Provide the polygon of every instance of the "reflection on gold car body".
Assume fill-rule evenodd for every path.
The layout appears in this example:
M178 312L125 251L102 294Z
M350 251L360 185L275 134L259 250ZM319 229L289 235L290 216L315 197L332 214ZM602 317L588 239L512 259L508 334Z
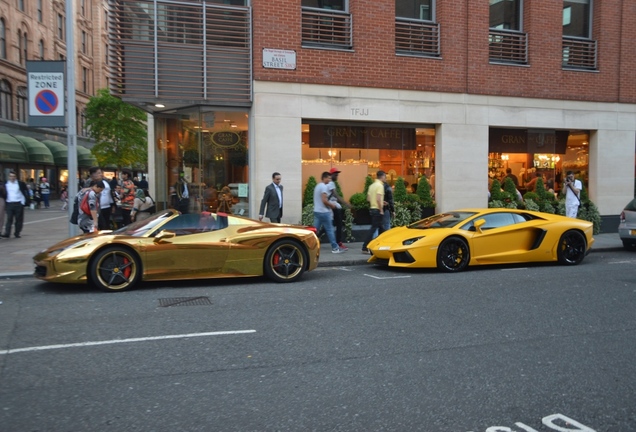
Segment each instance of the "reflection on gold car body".
M580 263L593 245L593 224L587 221L546 213L500 208L483 209L466 209L438 214L404 227L396 227L385 232L369 243L368 247L372 255L368 262L395 267L418 268L437 268L443 271L454 272L476 265L524 263L557 261L565 265L575 265Z
M301 277L304 272L315 269L318 265L320 246L314 231L298 226L266 223L236 216L228 216L225 222L217 220L217 215L205 212L200 214L181 214L175 210L166 210L114 232L106 231L69 238L37 254L34 258L36 267L35 276L46 281L61 283L89 283L107 291L120 291L130 288L140 280L147 281L259 276L264 275L277 282L292 282Z

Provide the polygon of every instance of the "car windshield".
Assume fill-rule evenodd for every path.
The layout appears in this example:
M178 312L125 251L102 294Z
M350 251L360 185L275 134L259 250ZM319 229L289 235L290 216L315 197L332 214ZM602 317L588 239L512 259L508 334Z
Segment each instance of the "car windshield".
M447 213L441 213L419 221L407 226L411 229L423 229L446 228L454 227L477 213L474 212L451 212Z
M163 223L174 214L174 210L163 210L165 211L158 212L146 219L134 222L117 230L112 233L114 235L124 235L136 237L141 237L159 225Z

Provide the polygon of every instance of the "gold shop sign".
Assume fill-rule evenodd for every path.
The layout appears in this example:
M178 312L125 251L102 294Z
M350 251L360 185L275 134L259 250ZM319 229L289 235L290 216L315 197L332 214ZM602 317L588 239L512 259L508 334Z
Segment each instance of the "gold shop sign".
M219 132L215 132L211 134L211 138L212 144L218 147L228 149L234 148L240 144L242 140L241 135L235 132L227 131L221 131Z

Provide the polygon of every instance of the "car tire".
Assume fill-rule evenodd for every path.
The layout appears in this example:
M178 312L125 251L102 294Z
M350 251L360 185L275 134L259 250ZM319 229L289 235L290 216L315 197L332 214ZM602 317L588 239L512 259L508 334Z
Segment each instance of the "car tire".
M623 240L622 243L623 243L623 247L627 250L632 251L636 250L636 242L631 241L627 240Z
M135 286L141 275L141 270L140 261L137 255L124 247L117 246L113 246L101 250L91 259L89 267L88 276L89 282L101 290L109 292L122 291L128 290Z
M438 248L437 257L437 266L439 270L446 272L458 272L467 268L470 261L470 251L467 242L463 239L459 237L449 237L442 242Z
M298 242L293 240L284 239L279 240L272 244L266 253L264 263L264 272L267 277L274 281L283 283L296 281L302 276L307 266L307 254L303 247Z
M584 234L576 230L569 230L562 234L558 244L557 253L557 257L560 264L567 265L576 265L581 263L586 255L587 243Z

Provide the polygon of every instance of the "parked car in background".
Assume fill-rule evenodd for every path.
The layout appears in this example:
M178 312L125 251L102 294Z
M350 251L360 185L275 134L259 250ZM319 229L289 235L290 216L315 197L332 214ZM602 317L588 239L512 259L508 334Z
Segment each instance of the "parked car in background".
M442 271L455 272L478 265L546 262L555 261L565 265L576 265L581 263L593 244L593 223L586 221L552 214L522 210L497 208L467 209L438 214L403 227L397 227L386 231L370 242L368 247L372 255L368 262L387 266L409 268L437 268Z
M618 228L618 232L625 248L629 250L636 250L636 198L627 204L627 205L621 213L619 226Z

